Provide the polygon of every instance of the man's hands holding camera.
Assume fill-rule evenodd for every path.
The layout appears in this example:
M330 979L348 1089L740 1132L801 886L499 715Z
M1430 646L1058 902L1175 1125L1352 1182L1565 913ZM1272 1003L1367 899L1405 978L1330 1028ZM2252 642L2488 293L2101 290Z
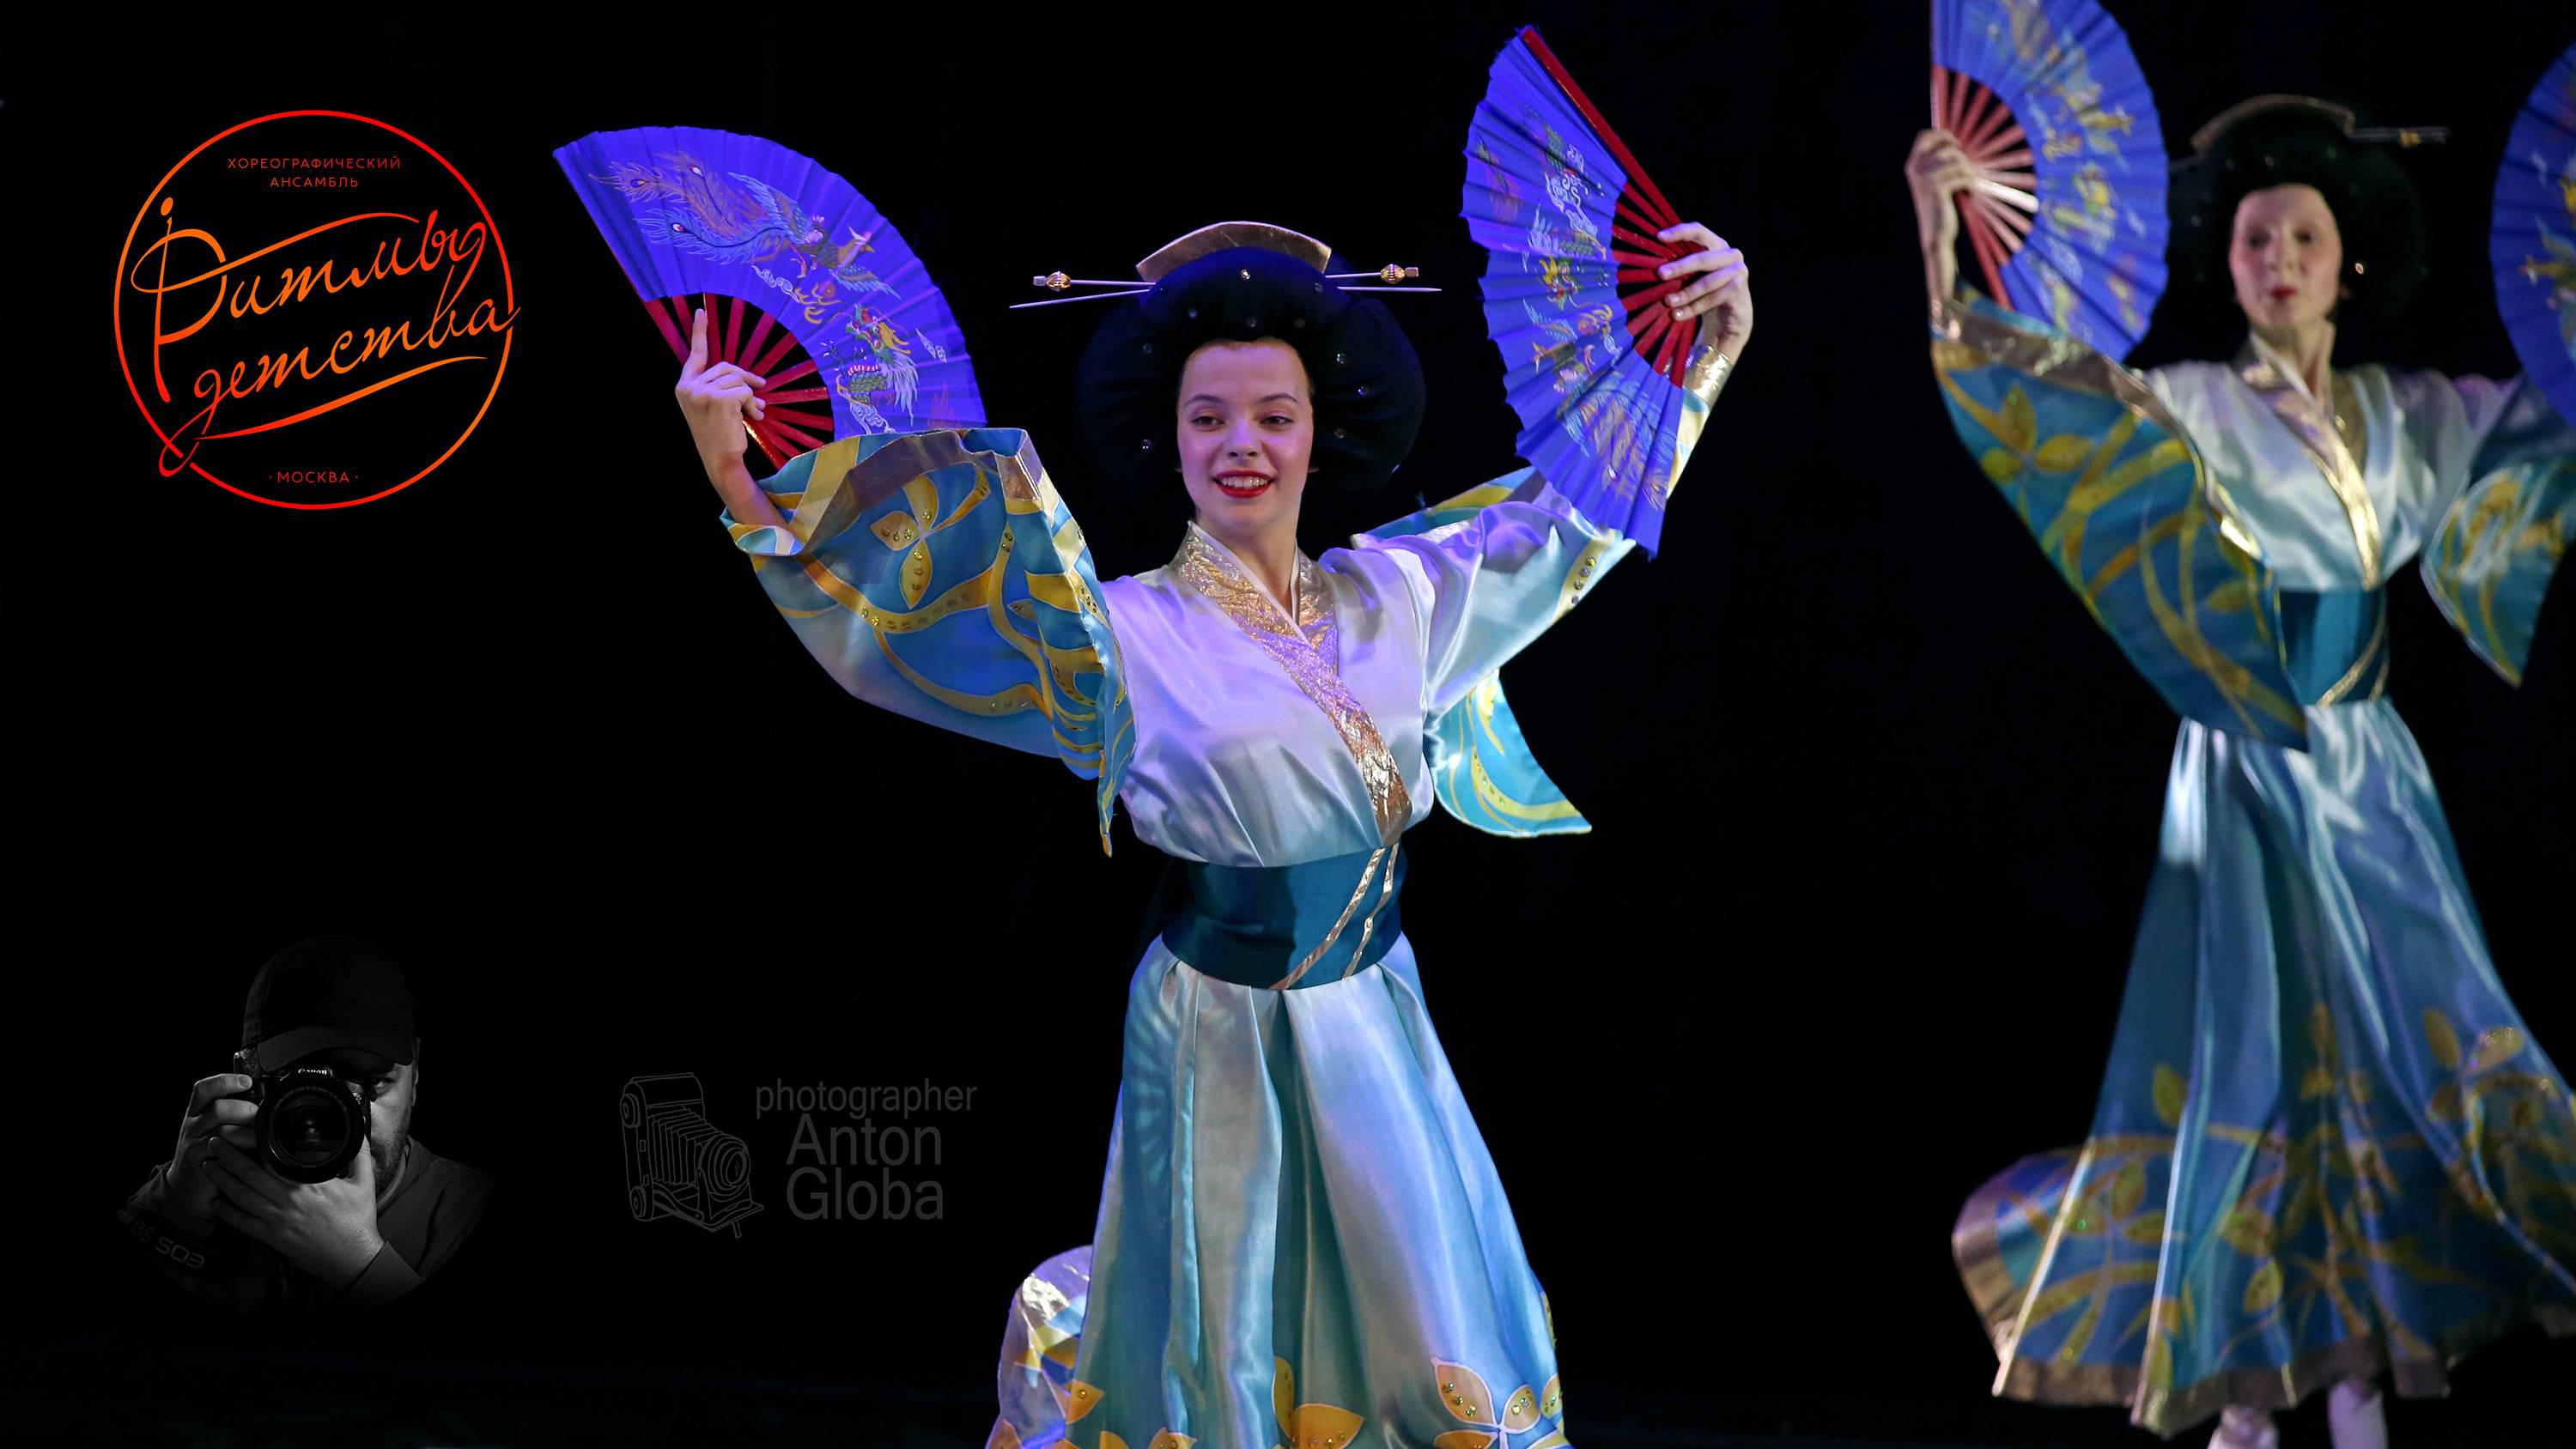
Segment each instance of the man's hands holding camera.
M371 1151L359 1150L347 1175L309 1184L290 1182L271 1171L252 1154L218 1137L213 1155L203 1166L215 1183L211 1217L276 1250L281 1257L336 1290L346 1287L360 1276L384 1244L377 1231L374 1159Z
M377 1229L374 1154L362 1144L344 1175L314 1183L292 1182L272 1171L256 1154L258 1104L236 1094L251 1092L254 1079L238 1072L205 1077L194 1085L168 1172L168 1186L180 1209L200 1220L229 1226L337 1291L357 1280L384 1245Z
M245 1150L255 1147L257 1104L239 1095L253 1090L253 1077L239 1073L222 1073L199 1080L193 1086L166 1175L167 1186L180 1208L197 1221L214 1221L215 1180L206 1169L219 1144L228 1143Z

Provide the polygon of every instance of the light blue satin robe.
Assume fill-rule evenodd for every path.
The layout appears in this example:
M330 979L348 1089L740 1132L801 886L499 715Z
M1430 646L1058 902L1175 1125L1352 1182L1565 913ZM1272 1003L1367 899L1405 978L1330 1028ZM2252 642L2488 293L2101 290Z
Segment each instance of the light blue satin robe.
M1167 1433L1233 1449L1306 1439L1417 1444L1480 1421L1531 1431L1558 1421L1552 1333L1494 1163L1460 1095L1426 1011L1410 941L1400 937L1379 963L1339 981L1280 992L1204 976L1155 940L1131 979L1121 1091L1091 1257L1085 1329L1061 1391L1043 1369L1005 1361L1030 1391L1003 1413L997 1440L1154 1445ZM1218 604L1164 567L1104 587L1135 700L1139 741L1122 796L1141 838L1174 857L1269 867L1366 851L1380 843L1379 801L1335 724ZM1339 677L1375 723L1406 787L1399 830L1428 816L1434 797L1422 731L1556 618L1567 586L1601 537L1543 487L1439 533L1324 554L1310 571L1339 627ZM1230 554L1194 527L1193 541L1238 575ZM1293 619L1295 604L1259 597L1258 604ZM1055 1411L1081 1416L1058 1431Z
M1446 794L1427 755L1427 728L1462 707L1507 727L1483 737L1473 808L1573 817L1536 795L1492 678L1628 550L1533 475L1519 475L1301 565L1291 598L1273 598L1195 524L1173 565L1095 585L1076 528L1018 435L992 430L928 450L929 472L867 477L868 439L806 455L763 485L792 517L786 529L731 525L782 611L822 664L859 698L1026 751L1052 754L1112 785L1145 843L1183 860L1266 868L1389 849ZM1286 991L1204 975L1156 938L1131 976L1121 1088L1092 1244L1042 1264L1012 1298L993 1445L1165 1446L1420 1445L1460 1431L1515 1449L1564 1444L1551 1324L1490 1153L1462 1099L1426 1010L1411 943L1400 936L1374 965ZM1010 673L1019 652L1050 661L1052 680Z
M2246 545L2238 577L2192 606L2188 590L2166 592L2160 630L2203 676L2288 692L2301 707L2290 721L2209 706L2184 719L2170 768L2161 849L2137 936L2114 1047L2090 1134L2082 1148L2024 1159L1971 1200L1953 1236L2001 1361L1996 1392L2045 1402L2126 1403L2136 1424L2170 1436L2231 1403L2284 1406L2339 1378L2389 1372L2404 1395L2440 1394L2448 1365L2525 1318L2576 1332L2576 1124L2563 1076L2525 1030L2492 963L2423 757L2389 699L2384 585L2421 551L2436 595L2473 645L2517 678L2534 611L2576 511L2576 438L2534 389L2371 367L2344 374L2331 400L2309 396L2295 370L2257 341L2234 364L2192 363L2143 373L2143 394L2097 358L2040 353L1982 306L1936 314L1936 362L1947 380L1985 375L1983 390L1954 393L1954 418L1974 448L1995 440L1964 401L1984 404L2017 385L2038 417L2018 438L2035 457L2056 415L2080 436L2121 415L2187 444L2201 503ZM2258 621L2221 661L2189 632L2214 612ZM2037 465L2002 457L1988 468L2012 487ZM2030 407L1994 404L1986 420L2028 420ZM2105 572L2087 565L2069 580L2086 584Z

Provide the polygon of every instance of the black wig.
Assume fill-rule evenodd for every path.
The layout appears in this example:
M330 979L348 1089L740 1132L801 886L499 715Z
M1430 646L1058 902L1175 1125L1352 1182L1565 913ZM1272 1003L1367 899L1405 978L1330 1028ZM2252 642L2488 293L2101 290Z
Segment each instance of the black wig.
M2334 313L2338 324L2371 327L2387 322L2400 311L2425 276L2423 221L2415 187L2383 142L2353 139L2353 112L2303 97L2263 97L2231 109L2194 137L2198 154L2177 166L2170 191L2174 290L2196 312L2211 318L2233 313L2234 288L2229 263L2237 207L2248 193L2282 184L2306 184L2317 189L2335 217L2343 248L2342 285L2348 295Z
M1313 266L1266 247L1238 246L1216 251L1176 268L1104 321L1083 357L1076 383L1081 420L1107 479L1140 493L1171 486L1177 469L1177 391L1186 359L1207 342L1276 339L1297 352L1311 386L1315 431L1311 483L1342 494L1364 494L1382 487L1409 451L1420 427L1426 389L1414 350L1386 308L1371 298L1348 295Z

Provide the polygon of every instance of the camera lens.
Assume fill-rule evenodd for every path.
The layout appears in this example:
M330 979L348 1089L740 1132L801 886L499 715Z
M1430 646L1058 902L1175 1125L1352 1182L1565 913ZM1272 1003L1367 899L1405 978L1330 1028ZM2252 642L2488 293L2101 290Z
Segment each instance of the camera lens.
M339 1175L365 1143L366 1111L346 1084L333 1080L300 1082L282 1089L263 1106L258 1124L268 1160L280 1174L296 1181L317 1182Z
M326 1100L294 1102L280 1111L272 1124L272 1139L277 1153L297 1165L317 1165L337 1152L347 1139L345 1112Z
M744 1144L739 1138L728 1136L715 1145L706 1163L708 1186L716 1192L729 1194L740 1190L747 1176L747 1155Z

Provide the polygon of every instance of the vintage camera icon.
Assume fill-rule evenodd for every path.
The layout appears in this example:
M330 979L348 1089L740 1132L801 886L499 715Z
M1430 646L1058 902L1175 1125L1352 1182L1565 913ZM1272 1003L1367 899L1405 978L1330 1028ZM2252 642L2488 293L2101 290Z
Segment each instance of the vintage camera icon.
M740 1237L740 1220L762 1209L749 1192L748 1152L743 1139L717 1128L702 1114L704 1092L694 1073L631 1078L620 1096L620 1118L625 1138L629 1208L639 1222L670 1215L710 1231L729 1226Z

